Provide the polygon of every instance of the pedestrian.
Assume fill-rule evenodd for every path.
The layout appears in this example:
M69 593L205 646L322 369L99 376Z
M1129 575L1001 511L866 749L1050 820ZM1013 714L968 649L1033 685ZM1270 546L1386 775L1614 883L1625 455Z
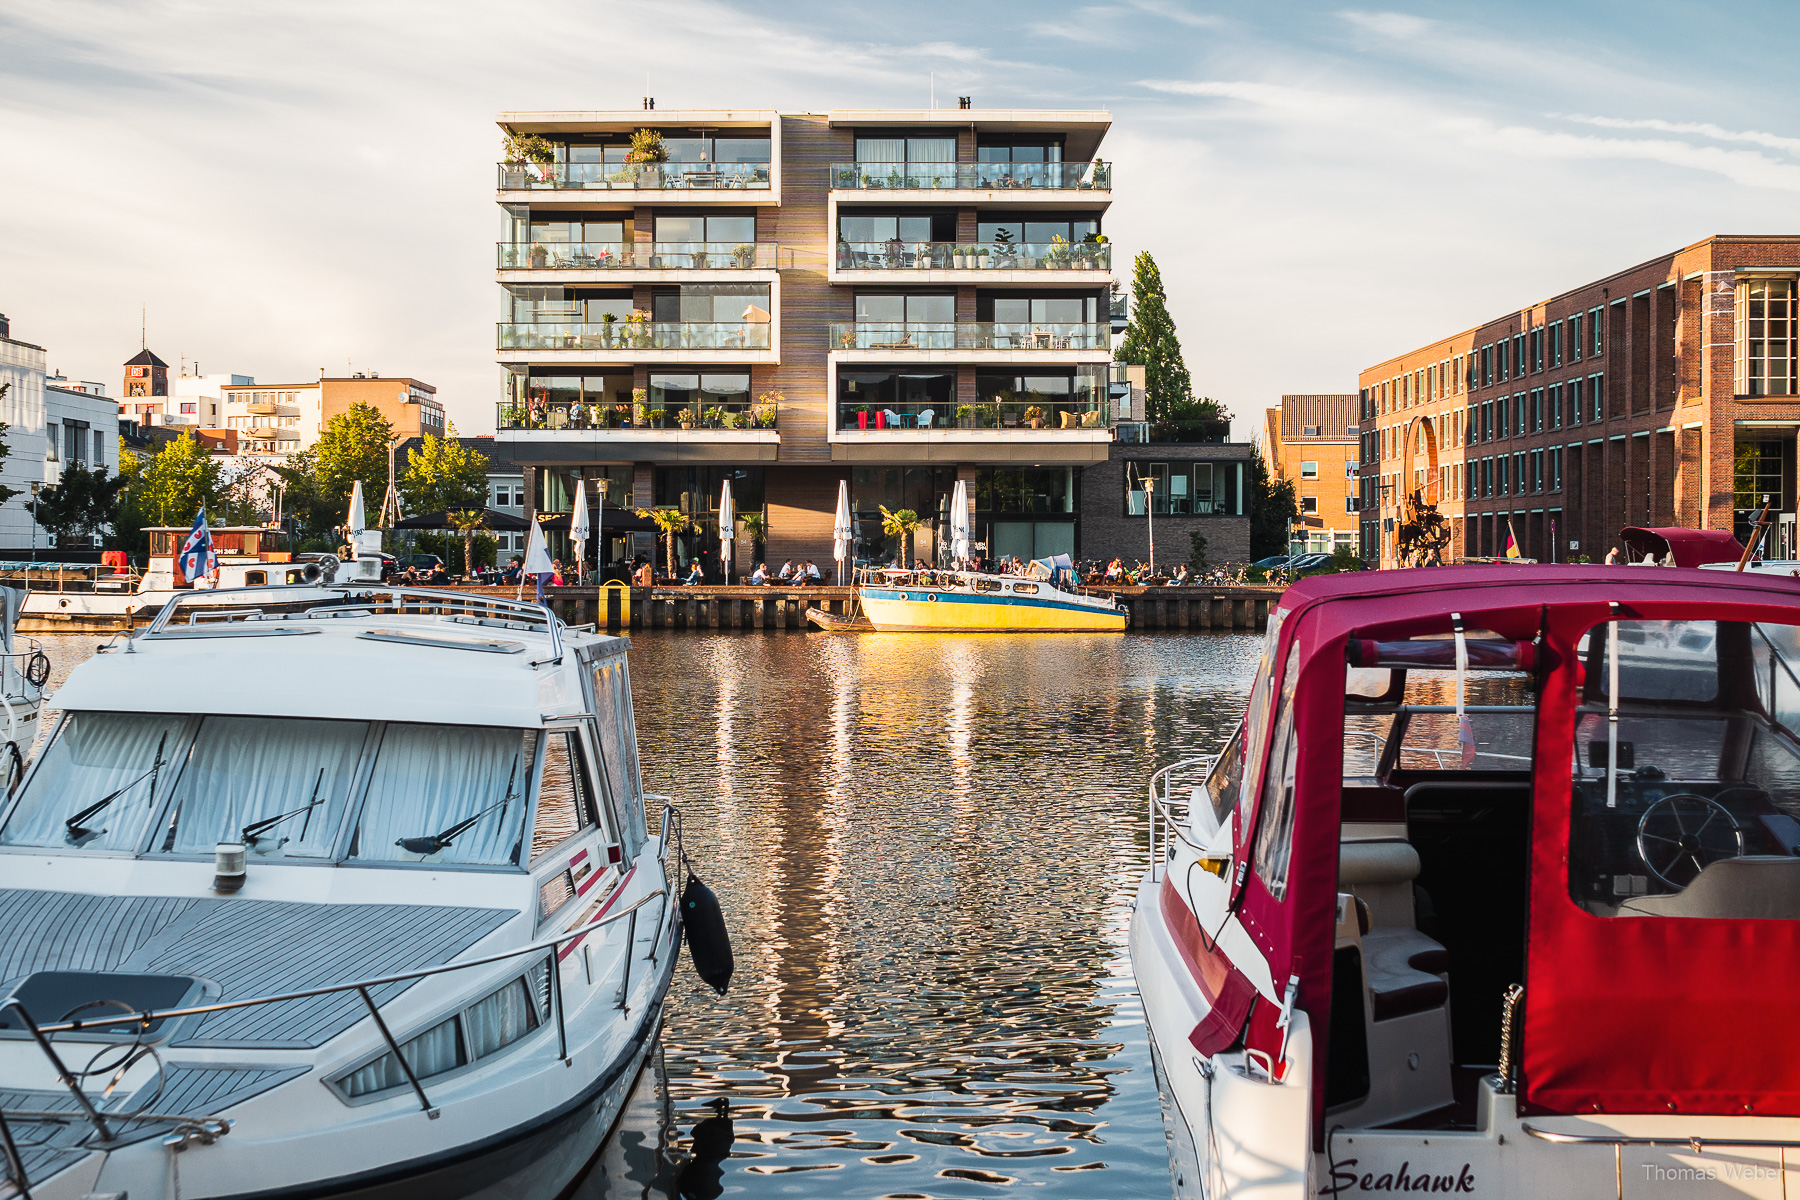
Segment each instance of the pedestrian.
M565 586L560 559L552 560L552 571L549 580L550 585L559 587Z
M1616 546L1609 549L1604 561L1606 565L1617 565L1619 561L1619 553Z

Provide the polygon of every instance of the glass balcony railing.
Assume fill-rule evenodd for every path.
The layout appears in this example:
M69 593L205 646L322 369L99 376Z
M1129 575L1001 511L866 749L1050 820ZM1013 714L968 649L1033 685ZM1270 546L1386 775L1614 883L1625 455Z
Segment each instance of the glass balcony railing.
M1110 244L1102 242L1003 243L917 242L852 242L840 240L837 244L837 266L839 270L916 269L958 270L1051 270L1056 269L1109 270L1111 265Z
M833 189L880 190L1110 190L1112 164L1103 161L1048 163L896 163L882 162L834 163L830 169Z
M770 163L758 162L687 162L679 163L565 163L540 164L499 163L499 189L507 191L572 189L585 190L767 190L771 189Z
M1110 348L1110 325L1095 323L1004 323L1000 322L902 323L838 322L829 326L832 349L862 349L904 352L915 350L1101 350Z
M608 323L577 323L547 322L498 324L498 350L583 350L628 352L646 350L768 350L771 346L771 325L767 322L643 322L623 321Z
M1108 426L1109 405L1104 398L1059 400L1044 398L1010 400L996 397L972 404L917 402L867 403L838 401L838 429L846 431L885 431L945 429L1018 431L1023 430L1065 431L1103 429Z
M681 269L710 270L774 269L777 265L778 244L770 242L746 243L618 242L610 243L497 243L497 266L502 269L599 270Z
M600 430L687 429L754 431L778 429L778 406L748 402L711 405L691 405L671 410L648 408L642 405L553 400L529 400L521 404L497 404L496 409L496 428L506 430L563 430L596 431Z

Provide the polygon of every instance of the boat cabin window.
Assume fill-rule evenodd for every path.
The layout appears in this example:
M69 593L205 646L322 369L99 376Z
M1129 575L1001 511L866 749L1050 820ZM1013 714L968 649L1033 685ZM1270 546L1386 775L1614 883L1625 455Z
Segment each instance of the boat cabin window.
M972 580L971 587L975 592L997 592L1003 589L1003 585L1000 581L988 578L977 577Z
M602 783L602 798L610 826L629 842L635 831L645 827L642 794L636 750L635 724L627 671L622 657L596 666L594 673L594 706L597 747L601 760L599 775ZM637 853L637 845L626 844L624 848L628 856Z
M1298 751L1293 703L1299 671L1300 651L1297 642L1290 650L1282 674L1282 683L1271 757L1263 782L1253 863L1255 873L1276 901L1282 900L1285 894L1293 833L1295 780Z
M564 730L547 733L532 838L531 861L597 821L588 781L588 775L578 733Z
M208 715L202 719L166 817L151 839L151 852L210 855L218 843L242 841L251 857L330 857L370 727L366 722Z
M1218 825L1223 826L1230 816L1237 803L1243 774L1242 727L1241 723L1234 731L1207 775L1205 786Z
M196 721L185 715L96 712L70 713L42 755L0 835L0 845L136 852L146 837L148 826L177 783L179 764Z
M1575 719L1569 887L1573 901L1595 915L1618 918L1675 917L1729 919L1800 918L1800 631L1796 627L1742 622L1625 620L1593 627L1579 648L1585 675Z
M518 863L538 733L533 730L392 723L387 727L376 755L350 858L364 862L496 865Z
M1036 594L1039 590L1039 586L1035 583L1016 582L1010 586L1012 591L1019 594Z
M267 582L267 574L266 570L259 570L257 571L247 571L245 575L245 586L250 586L265 585Z

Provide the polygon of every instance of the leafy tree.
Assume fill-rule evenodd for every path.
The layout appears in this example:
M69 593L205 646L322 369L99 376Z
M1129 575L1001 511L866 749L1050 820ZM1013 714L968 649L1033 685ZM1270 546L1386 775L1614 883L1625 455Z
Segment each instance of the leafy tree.
M457 441L426 434L421 447L409 450L405 469L396 484L410 512L421 513L486 508L488 493L487 471L489 463L487 457Z
M922 522L918 513L907 508L891 512L883 506L879 506L882 515L884 535L899 538L899 546L902 556L899 566L909 566L914 562L913 551L914 537Z
M226 487L220 464L199 447L192 434L185 434L143 460L132 454L130 463L122 462L121 475L127 477L128 503L121 507L120 518L134 530L142 526L185 526L191 523L197 511L203 507L216 514L224 512Z
M27 505L37 522L61 541L67 538L94 535L111 529L119 519L120 494L128 479L123 475L109 477L103 466L90 469L78 462L71 462L63 471L61 484L42 489L36 499Z
M311 449L290 455L285 463L270 466L283 487L282 508L284 518L291 518L299 535L296 548L310 544L312 539L342 524L347 513L347 495L342 506L325 496L319 480L316 454ZM320 548L328 548L336 545L334 539L326 538Z
M689 518L677 508L640 508L635 510L638 516L651 520L658 526L659 533L665 540L667 569L672 578L675 573L675 536L689 528Z
M1167 432L1202 425L1208 422L1230 419L1230 414L1210 398L1196 398L1167 300L1160 271L1150 253L1140 252L1134 262L1131 319L1116 356L1118 362L1145 367L1145 419Z
M373 406L358 403L333 418L325 427L311 453L311 467L316 477L320 504L336 513L331 523L342 523L354 483L360 480L364 486L365 504L380 505L380 497L385 493L389 467L389 448L395 439L391 423Z
M1262 454L1258 451L1251 454L1248 465L1249 477L1250 556L1252 560L1289 552L1290 527L1300 514L1293 481L1271 477Z

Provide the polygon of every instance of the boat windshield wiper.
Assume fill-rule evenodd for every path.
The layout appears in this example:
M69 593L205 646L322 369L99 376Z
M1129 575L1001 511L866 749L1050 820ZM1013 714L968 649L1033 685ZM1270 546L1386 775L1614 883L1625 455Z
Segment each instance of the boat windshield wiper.
M240 838L245 844L253 846L259 842L260 836L278 824L295 816L307 814L300 837L303 842L310 825L311 812L321 803L320 791L325 768L321 767L308 803L302 807L248 824L241 829ZM289 839L282 838L283 845Z
M74 814L65 821L65 838L73 845L78 847L108 832L104 828L96 831L86 827L85 823L144 780L152 779L151 792L154 797L155 778L164 762L163 756L167 737L166 731L160 740L152 766L146 772L87 807Z
M437 853L450 845L455 838L473 826L488 814L498 809L504 810L515 796L514 786L516 781L518 760L515 756L506 794L502 800L485 808L468 818L432 835L417 837L397 839L395 845L409 852L427 856Z

